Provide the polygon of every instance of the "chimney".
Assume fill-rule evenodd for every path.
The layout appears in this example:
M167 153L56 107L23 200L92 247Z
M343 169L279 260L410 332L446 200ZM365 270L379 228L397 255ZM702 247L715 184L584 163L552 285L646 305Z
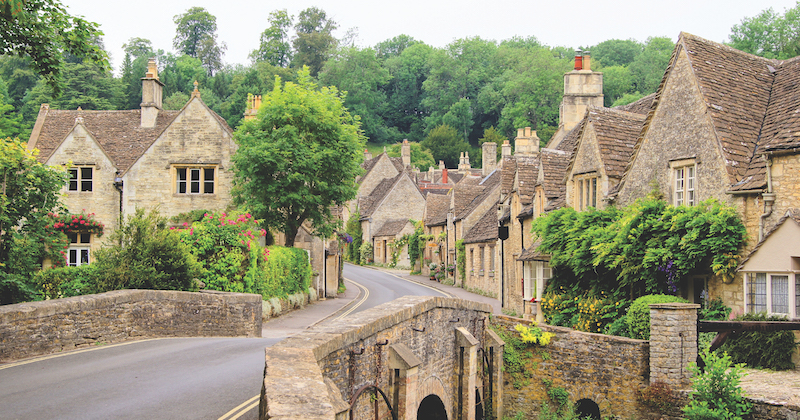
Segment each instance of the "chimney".
M583 69L582 52L581 50L576 50L575 55L575 59L574 70L578 71Z
M244 113L244 120L251 120L256 118L258 110L261 104L261 95L254 95L248 93L246 109Z
M458 173L464 174L468 174L469 173L471 169L471 165L470 165L468 152L461 152L460 162L458 168Z
M446 184L447 184L449 180L448 177L448 172L447 168L444 168L442 171L442 178L441 183Z
M506 157L510 157L512 154L511 149L511 145L509 141L510 140L505 140L502 146L501 152L501 156L502 158Z
M493 171L494 171L497 165L497 159L496 155L497 151L497 143L490 141L488 141L482 144L482 175L485 176L489 175Z
M441 170L445 169L445 165L443 160L440 160L439 163L439 169Z
M372 155L367 148L366 150L365 148L364 153L364 160L366 161L372 159L373 156Z
M164 84L158 79L157 68L155 59L148 60L148 69L146 75L142 79L142 93L141 114L141 127L146 128L150 128L155 127L158 113L162 108L162 97Z
M539 140L534 129L532 132L531 127L526 127L523 129L518 129L518 133L515 142L515 155L532 155L539 152Z
M584 51L582 60L583 70L590 71L591 71L591 56L589 51Z
M410 150L410 145L407 139L404 139L401 146L401 155L403 167L407 167L411 165Z

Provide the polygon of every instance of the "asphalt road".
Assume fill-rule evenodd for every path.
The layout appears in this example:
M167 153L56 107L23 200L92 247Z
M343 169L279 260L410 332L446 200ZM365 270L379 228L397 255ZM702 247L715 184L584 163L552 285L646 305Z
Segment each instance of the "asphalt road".
M101 346L8 364L0 365L0 419L217 419L221 420L256 419L264 365L264 349L286 337L268 338L172 338L148 340ZM348 315L406 295L445 295L440 291L376 270L345 264L344 273L350 287L358 287L362 293L353 302L324 322L334 322ZM278 320L282 333L289 335L303 330L307 325ZM314 304L307 310L314 311ZM303 317L294 317L302 322Z

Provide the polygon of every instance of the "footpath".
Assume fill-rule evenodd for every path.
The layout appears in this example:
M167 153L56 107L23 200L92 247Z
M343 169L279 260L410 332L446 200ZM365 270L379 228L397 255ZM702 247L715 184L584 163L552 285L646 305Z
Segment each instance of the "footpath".
M351 287L335 298L328 298L324 300L319 300L309 304L303 308L292 311L284 315L271 319L262 325L262 338L274 338L287 337L301 332L330 318L346 310L351 303L358 300L361 296L360 289ZM495 314L501 314L500 300L469 292L461 288L440 283L436 281L431 281L428 277L419 275L411 275L409 270L401 270L367 266L373 269L389 273L400 278L440 290L448 296L490 304Z

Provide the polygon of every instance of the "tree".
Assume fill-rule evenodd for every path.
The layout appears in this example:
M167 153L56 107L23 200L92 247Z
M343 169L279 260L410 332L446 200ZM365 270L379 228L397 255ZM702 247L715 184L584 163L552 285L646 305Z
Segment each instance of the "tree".
M47 252L46 243L50 242L52 231L47 230L48 212L63 210L59 202L59 196L66 179L66 172L39 163L36 159L36 151L29 151L24 143L17 139L6 138L0 141L0 305L29 300L34 296L34 288L30 281L35 271L41 268L41 263Z
M626 40L612 39L602 42L590 48L591 55L593 61L601 63L603 67L618 66L628 66L643 51L644 47L641 43L631 39Z
M633 85L630 70L623 66L615 65L602 68L603 76L603 82L604 106L609 107L618 99L627 94L632 93Z
M384 59L395 57L399 57L405 49L420 42L410 36L405 34L400 35L381 42L376 45L375 49L379 58Z
M454 128L447 125L440 125L432 130L421 144L424 147L431 151L435 160L444 160L446 166L452 168L458 165L461 152L470 151L471 147L459 134Z
M318 88L311 78L309 70L304 67L298 74L298 83L286 82L282 88L280 77L276 76L273 90L262 97L262 104L255 119L244 122L233 135L239 146L233 159L235 203L248 205L256 219L261 219L266 228L281 230L285 235L285 246L292 246L302 223L309 221L316 232L323 236L331 235L338 224L330 211L333 206L342 205L356 196L357 186L355 179L361 172L360 166L364 141L358 119L351 116L344 106L344 99L335 87Z
M418 168L421 171L427 171L431 166L438 167L430 151L424 148L420 143L414 142L409 142L410 150L411 165ZM387 153L389 157L401 157L401 143L396 143L389 146Z
M139 108L142 97L142 84L141 79L146 73L149 59L155 55L152 45L150 40L139 38L130 38L123 46L125 54L122 65L122 74L121 81L123 92L125 98L122 105L122 109L135 109Z
M310 7L300 12L296 26L295 24L296 37L293 41L293 46L295 50L291 64L296 67L308 66L312 76L316 77L326 61L331 50L336 46L337 42L331 32L338 27L336 22L328 18L325 11L315 7Z
M629 66L632 81L635 91L638 91L645 95L655 92L660 84L670 60L674 45L670 38L664 37L650 37L647 41L643 52L637 56Z
M216 17L210 14L204 7L192 7L183 14L174 16L173 20L176 25L176 34L173 40L173 46L183 54L200 59L210 75L222 67L221 58L227 46L223 43L218 45L216 37L217 26Z
M735 48L752 54L775 59L787 59L800 55L800 2L795 7L787 10L782 16L770 8L764 10L756 16L744 18L740 24L735 25L731 28L730 45Z
M58 0L7 0L0 3L0 54L11 54L30 57L32 66L45 80L51 87L56 96L60 93L62 72L65 64L65 54L84 57L103 68L109 68L107 55L99 45L93 41L99 38L102 34L97 24L69 15Z
M427 115L421 104L425 95L423 85L430 72L430 65L429 58L434 49L426 44L419 42L403 49L399 56L387 58L383 66L389 70L391 78L388 84L383 88L387 96L386 108L384 112L384 117L387 127L397 129L400 137L405 137L412 141L422 141L424 137L425 119Z
M502 145L509 139L504 136L499 132L491 125L490 127L484 130L483 137L479 139L479 144L482 145L483 143L490 142L497 144L497 154L496 158L498 159L501 157L502 149Z
M293 21L293 16L289 15L286 9L272 11L269 16L268 20L270 25L261 35L259 48L250 54L251 59L256 62L261 61L265 61L274 66L281 67L287 67L291 59L291 46L289 42L288 30L291 28Z

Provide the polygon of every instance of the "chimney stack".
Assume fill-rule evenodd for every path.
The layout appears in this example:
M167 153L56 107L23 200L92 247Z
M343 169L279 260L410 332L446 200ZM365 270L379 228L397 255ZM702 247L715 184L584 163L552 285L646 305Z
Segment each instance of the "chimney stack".
M515 140L514 155L531 155L539 152L539 140L535 130L531 130L531 127L527 127L518 129L518 134Z
M372 159L373 156L372 155L367 148L366 150L365 148L364 153L364 160L366 161Z
M489 175L493 171L494 171L497 165L497 143L492 141L488 141L483 143L482 148L482 175L485 176Z
M148 62L148 67L146 75L142 79L142 91L141 116L141 127L146 128L150 128L155 127L158 113L162 108L162 97L164 84L158 78L156 62L152 57Z
M404 168L409 167L411 164L410 151L410 145L407 139L404 139L401 146L401 155L402 163Z
M502 158L506 157L510 157L512 154L511 149L511 145L509 140L505 140L502 146L501 152L501 156Z
M447 184L449 180L448 177L448 169L446 168L445 167L442 171L442 178L441 182L444 184Z
M259 109L261 104L261 95L254 95L248 93L246 109L244 115L244 120L251 120L257 117L258 109Z

